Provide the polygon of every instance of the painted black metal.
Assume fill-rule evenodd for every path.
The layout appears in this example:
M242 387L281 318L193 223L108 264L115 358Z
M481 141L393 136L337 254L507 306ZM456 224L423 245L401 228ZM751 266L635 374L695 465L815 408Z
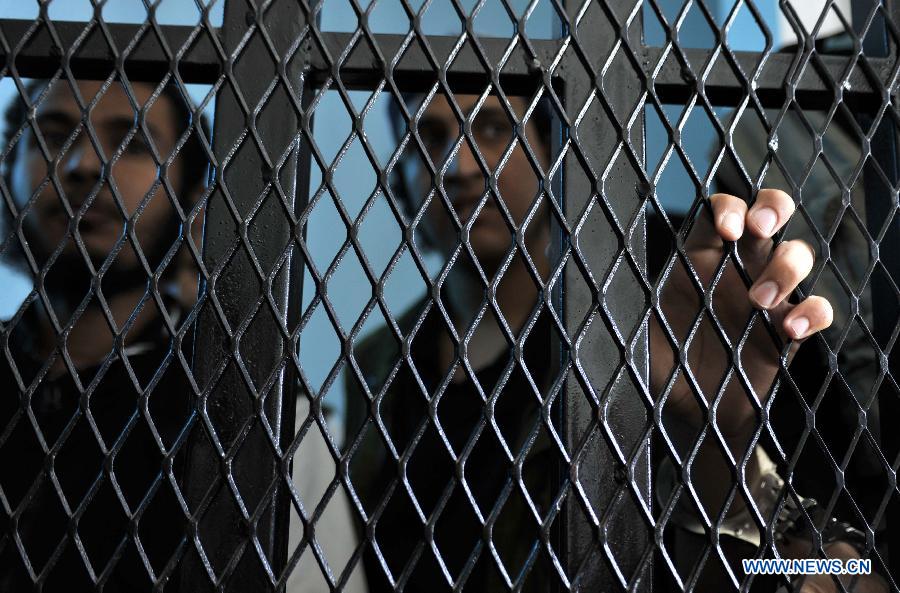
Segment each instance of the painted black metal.
M204 227L204 265L208 273L201 295L203 305L195 347L194 374L203 388L184 472L184 491L192 516L191 534L197 554L189 554L182 572L181 590L261 591L279 587L287 555L287 508L290 503L282 484L289 477L290 462L283 449L293 432L295 394L292 384L285 384L285 371L291 366L297 338L288 331L287 319L295 319L301 302L296 297L302 279L293 242L299 227L295 213L305 207L297 192L298 149L302 140L301 75L305 65L305 18L298 7L283 4L267 8L263 2L242 5L231 1L225 8L222 38L225 82L216 102L214 149L217 164Z
M212 39L219 29L169 25L161 27L163 39L173 58L166 58L159 37L143 25L109 24L110 42L82 22L53 22L58 41L41 32L41 25L25 20L1 19L0 25L10 49L0 48L0 60L14 62L17 74L23 77L49 77L61 67L66 49L77 45L78 50L67 58L68 67L76 78L102 79L110 74L111 46L120 52L129 48L123 64L133 81L156 81L172 68L174 61L185 83L215 84L222 76L222 60ZM736 106L749 90L726 70L714 69L701 80L684 61L658 47L636 45L632 48L646 78L651 79L663 103L683 103L700 84L715 105ZM402 35L373 34L381 56L397 56L402 48L408 48L402 61L391 69L391 76L400 90L423 93L435 82L435 74L421 48ZM500 76L511 95L535 90L534 63L550 66L565 54L568 44L563 40L530 40L530 49L506 63ZM816 110L831 105L834 96L826 81L840 79L848 58L841 56L820 55L813 67L823 75L806 77L791 86L799 105ZM767 56L764 68L755 75L755 93L764 107L778 107L784 103L787 83L796 64L795 55L774 53ZM356 40L354 50L340 65L341 79L348 89L372 89L387 73L369 44ZM341 55L353 39L355 34L321 31L321 44L312 44L309 49L310 82L318 86L331 75L335 57ZM462 53L447 77L459 91L478 92L491 77L473 53ZM849 105L863 109L881 105L881 94L871 89L862 70L853 70L841 98ZM866 63L876 79L887 85L896 63L888 57L870 56ZM755 52L733 51L736 64L747 75L755 71L761 55ZM485 38L481 40L486 56L496 60L508 46L507 39ZM687 64L705 64L715 54L707 49L681 48ZM429 44L436 55L448 55L456 40L451 38L429 37ZM564 75L565 63L549 72L555 79Z
M291 478L288 446L294 435L294 384L300 381L296 339L304 324L299 314L309 169L313 157L311 100L316 89L337 88L348 105L347 90L371 89L386 82L387 92L427 91L437 84L442 91L477 92L500 82L506 95L545 93L554 109L562 182L547 183L557 202L553 261L566 263L560 278L547 289L564 325L564 337L553 337L567 381L555 396L563 399L561 418L548 413L564 430L562 518L547 525L542 544L558 555L562 571L553 586L561 590L651 591L654 547L663 535L652 519L650 440L654 397L649 394L647 332L651 288L647 284L644 209L655 191L645 171L644 110L647 103L681 103L698 99L706 106L735 106L749 96L759 108L779 108L788 102L810 109L829 108L839 99L865 122L896 108L896 37L887 33L866 38L864 61L845 77L854 57L817 55L801 66L801 55L643 46L640 2L565 3L564 34L557 40L528 40L520 30L522 48L499 71L491 68L510 45L507 39L482 39L447 67L434 57L450 54L458 38L373 34L365 23L353 34L325 32L306 24L312 13L305 3L226 2L224 27L198 26L118 25L2 20L4 76L47 78L62 70L76 78L105 78L118 68L134 80L156 81L176 69L183 82L217 84L214 189L207 208L204 241L204 287L193 371L201 388L183 480L184 494L192 519L179 580L183 591L262 591L283 588L288 556L286 518L292 504L284 490ZM867 215L872 233L898 209L896 133L887 125L870 138L871 158L889 177L891 188L867 183ZM872 281L878 341L884 345L896 336L896 289L884 279ZM894 219L879 245L870 245L896 284L900 278L900 221ZM884 389L879 402L886 458L892 464L900 451L892 421L900 411L895 392ZM719 69L703 73L695 65L727 60L741 75ZM866 3L853 3L856 23L867 15ZM900 529L892 528L890 550L900 549ZM892 22L900 23L897 1L890 3ZM896 373L894 349L884 370ZM350 571L329 579L338 589ZM819 75L798 77L798 68L810 68ZM890 556L894 574L900 574L900 558ZM347 466L341 463L338 479L347 482ZM896 528L896 510L887 519Z
M821 76L807 76L795 81L792 77L798 66L797 54L773 53L766 55L763 67L759 69L761 54L756 52L736 51L728 62L737 68L749 82L754 80L753 91L762 106L769 108L780 108L790 94L803 109L825 109L834 102L834 94L827 81L841 79L848 59L843 56L819 55L812 67ZM736 76L730 68L715 68L701 76L699 65L708 64L715 53L705 49L679 48L679 52L668 52L656 47L642 47L638 52L646 76L652 80L657 93L664 103L677 104L686 102L693 93L702 89L713 104L723 106L737 106L750 91L750 86ZM882 102L882 96L869 85L865 74L860 70L853 70L848 79L848 83L842 93L842 100L854 109L877 108ZM868 66L874 78L888 84L896 65L893 60L876 56L868 59Z
M640 171L644 153L642 96L645 83L625 43L640 44L641 13L626 2L615 2L568 23L572 44L578 47L560 66L564 85L564 105L568 114L563 191L568 240L563 254L570 262L565 270L563 308L568 338L568 369L564 414L567 448L570 458L566 522L567 565L573 591L650 590L649 530L638 509L651 506L647 413L639 385L647 385L646 296L636 280L625 284L632 290L612 291L607 287L612 274L620 278L640 276L644 267L645 221L646 179ZM596 67L617 52L620 58L603 73ZM578 2L566 4L570 15L579 13Z
M188 83L214 83L222 71L222 61L216 51L210 33L218 33L216 28L166 25L153 28L147 22L140 25L112 23L106 24L107 36L96 23L61 21L33 21L14 19L1 19L0 26L5 42L0 50L0 59L19 76L30 78L50 78L61 68L66 68L78 79L105 79L112 70L116 54L124 55L123 64L131 79L137 81L159 81L169 72L176 68Z
M896 291L900 279L900 251L893 246L900 244L900 221L896 216L898 205L898 182L900 178L900 165L898 161L897 128L889 109L896 108L896 98L892 97L890 102L855 114L862 130L871 130L869 161L864 172L866 219L870 235L877 241L877 249L869 256L878 259L886 274L879 274L873 277L870 288L873 311L873 335L883 350L878 361L883 365L880 371L886 373L868 415L879 419L879 437L882 453L894 468L894 473L887 479L888 487L885 497L889 504L881 522L886 528L888 564L894 587L900 574L900 508L895 500L891 500L897 491L896 466L894 462L900 454L900 440L894 419L900 414L900 395L897 391L895 377L900 369L900 351L895 346L897 324L900 317L900 294ZM874 34L866 35L860 48L866 56L889 56L897 43L889 34L884 13L873 13L874 5L869 0L853 3L853 18L855 33L862 34L862 23L868 23ZM895 23L900 15L900 3L891 1L887 14Z

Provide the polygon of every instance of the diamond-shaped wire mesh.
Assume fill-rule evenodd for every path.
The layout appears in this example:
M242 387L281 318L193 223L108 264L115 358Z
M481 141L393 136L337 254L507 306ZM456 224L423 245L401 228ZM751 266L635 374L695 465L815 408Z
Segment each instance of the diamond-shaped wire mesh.
M897 132L898 12L894 2L676 1L352 0L330 3L296 0L185 2L188 25L165 22L167 2L142 0L137 24L113 23L114 0L84 2L80 21L60 21L59 2L36 2L33 20L0 17L1 82L13 90L2 149L1 271L15 305L0 326L3 354L0 369L0 591L387 591L895 591L900 568L897 414L900 410L894 349L900 323ZM787 211L773 239L744 237L730 242L712 215L728 193L753 213L776 198ZM871 575L800 575L790 563L768 575L751 575L744 559L870 559ZM778 263L807 261L814 260L787 303L765 311L747 293ZM812 294L831 303L832 326L803 340L790 340L788 312Z

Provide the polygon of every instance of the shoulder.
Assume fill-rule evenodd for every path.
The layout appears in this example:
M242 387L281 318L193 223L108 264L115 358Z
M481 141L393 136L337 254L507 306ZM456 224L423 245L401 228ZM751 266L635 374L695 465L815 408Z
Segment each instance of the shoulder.
M416 326L427 304L427 299L421 299L408 309L396 319L396 327L389 325L382 326L364 338L353 347L353 355L356 362L370 386L383 382L395 364L402 351L402 342ZM399 329L400 336L396 335Z

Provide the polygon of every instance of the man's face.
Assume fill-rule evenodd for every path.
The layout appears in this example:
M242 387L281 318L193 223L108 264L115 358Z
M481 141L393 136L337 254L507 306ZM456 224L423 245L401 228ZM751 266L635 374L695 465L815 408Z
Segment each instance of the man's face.
M463 141L444 178L444 186L461 224L465 225L473 215L485 196L491 172L496 174L499 194L514 224L519 228L535 203L539 189L539 179L521 144L517 144L499 171L500 163L514 136L513 124L496 96L488 96L472 122L472 133L487 169L487 174L479 165L479 161L467 142ZM493 268L505 258L513 243L513 232L504 219L500 206L493 195L488 194L470 229L469 240L482 265ZM432 100L419 122L419 132L438 171L444 166L450 150L460 135L461 126L446 98L440 94ZM429 205L427 216L428 231L436 240L443 251L450 251L459 244L458 234L437 192ZM526 229L528 251L545 249L550 234L545 208L539 208ZM547 167L549 149L542 140L532 117L526 126L525 134L543 169ZM455 95L461 111L466 116L476 107L478 95ZM512 97L509 102L520 119L527 106L522 98ZM431 177L423 171L419 185L425 194L431 186Z
M66 202L74 216L95 193L93 200L84 212L77 228L95 267L101 265L124 232L128 219L133 217L136 236L146 256L151 257L160 236L167 236L174 209L160 182L160 173L152 154L151 141L163 163L169 157L177 140L176 113L168 97L160 96L146 112L145 123L149 138L138 129L136 112L120 84L113 82L91 110L90 118L96 137L96 146L82 123L82 114L71 86L59 80L38 107L36 115L37 127L49 151L50 163L44 156L34 132L29 130L16 147L17 156L12 175L13 189L20 206L38 190L38 196L26 219L30 241L43 258L65 242L62 263L79 256L75 241L66 235L72 217L67 213ZM137 254L127 241L116 258L112 269L135 269L138 265ZM80 82L77 87L85 104L89 104L101 89L101 82ZM154 90L149 85L135 84L132 91L141 107L147 102ZM181 162L177 159L169 166L167 176L173 187L180 190ZM51 180L50 171L55 169L59 182L59 192ZM105 158L111 174L104 176L101 154ZM113 184L121 201L121 209L114 198Z

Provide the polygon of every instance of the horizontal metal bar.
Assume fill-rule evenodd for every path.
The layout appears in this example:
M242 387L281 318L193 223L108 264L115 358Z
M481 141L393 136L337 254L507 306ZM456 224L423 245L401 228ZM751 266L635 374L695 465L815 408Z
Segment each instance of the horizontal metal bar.
M375 38L377 45L377 53L361 35L350 54L340 67L341 81L350 88L372 89L391 72L395 83L404 91L426 91L437 79L438 75L419 41L413 37L392 71L388 69L403 47L406 36L394 34L376 34ZM459 51L448 70L448 83L460 92L481 92L491 79L490 67L497 65L511 43L509 38L486 38L477 39L490 66L486 69L478 57L470 41ZM540 71L551 64L561 48L561 40L531 40L535 55L529 55L520 47L513 51L500 73L504 91L511 94L527 94L541 82ZM315 45L311 50L312 81L320 85L335 74L332 63L344 52L353 39L354 33L332 33L321 33L328 59L322 48ZM443 36L430 36L426 39L438 66L443 64L458 42L457 37Z
M0 59L8 65L9 58L13 56L18 75L29 78L43 78L51 76L61 68L66 48L72 47L88 26L87 22L53 21L53 26L62 44L54 43L45 26L38 26L23 47L16 49L29 30L37 26L32 20L0 19L0 29L11 50L10 55L0 47ZM112 50L97 25L70 59L70 67L74 76L81 79L104 79L111 73L114 59ZM198 33L192 47L176 62L185 83L215 83L222 71L222 62L205 30ZM501 75L506 92L522 92L527 85L533 88L541 65L548 64L559 50L560 41L537 40L533 42L538 61L523 59L524 52L520 52L503 67ZM129 53L125 60L125 68L133 81L159 81L174 65L166 59L153 30L144 32L143 41ZM355 48L340 67L341 80L350 89L372 89L387 75L368 43L360 37ZM394 80L403 91L426 90L436 79L436 74L419 42L413 40L393 73ZM323 48L311 42L310 73L313 84L321 84L334 74L333 64L352 41L352 33L322 32ZM490 79L490 70L485 69L472 49L463 47L448 74L448 80L462 91L480 91ZM125 24L107 24L116 52L122 52L147 25ZM161 27L171 52L176 53L185 43L196 27L166 25ZM404 39L403 35L377 34L376 39L379 51L389 64L400 50ZM509 39L483 38L478 40L492 64L496 64L510 43ZM434 36L427 40L439 64L450 53L457 40L452 37ZM219 28L213 31L219 37Z
M683 103L700 88L697 82L710 55L711 50L680 48L692 68L686 68L672 55L668 55L654 82L656 92L664 103ZM800 107L813 109L826 109L835 102L835 93L825 81L841 81L848 59L844 56L819 55L820 66L813 59L807 68L816 72L805 72L796 83L794 95ZM764 67L756 79L755 92L764 107L778 108L783 105L794 69L795 53L772 53L767 57ZM720 106L735 106L745 98L749 90L741 83L728 63L724 54L719 54L717 62L702 82L702 87L711 103ZM876 110L882 103L883 97L873 88L858 65L851 73L848 83L841 90L843 101L853 107ZM761 53L740 51L733 54L747 79L751 80L758 66ZM888 85L894 65L894 59L868 57L867 61L879 80ZM649 76L663 58L663 47L643 47L642 52L642 66Z
M683 67L674 56L668 57L653 82L659 96L665 103L682 103L698 90L697 79L711 54L711 49L681 49L693 69ZM529 93L540 81L539 70L555 62L562 46L562 40L532 40L532 46L536 55L530 59L521 52L505 63L501 76L506 93ZM835 94L828 81L841 81L848 57L820 55L821 67L813 61L809 67L817 72L805 73L795 85L795 98L801 106L813 109L826 108L834 102ZM785 100L796 57L794 53L771 53L756 80L755 92L764 107L780 107ZM371 89L389 74L364 38L360 38L340 70L341 80L350 88ZM705 77L702 87L713 105L735 106L746 96L748 90L731 69L724 54L719 54L717 63ZM402 90L424 90L436 80L436 75L419 43L414 40L392 72L395 81ZM454 61L447 80L461 92L482 90L490 77L472 50L464 49ZM883 98L871 85L861 68L856 67L841 91L843 101L854 107L874 109L881 105ZM380 34L375 36L382 58L389 64L399 51L406 36ZM331 60L336 60L352 41L352 33L322 33ZM312 80L320 84L335 73L319 48L311 52ZM495 64L511 42L507 38L483 38L478 40L490 62ZM644 47L639 49L642 67L648 79L663 57L663 47ZM869 57L868 62L878 79L888 85L894 66L894 59ZM761 54L757 52L733 52L745 76L750 80L757 68ZM456 43L456 38L435 36L427 38L432 51L440 63ZM582 70L581 65L573 63L574 55L567 55L554 72L554 78L565 78L575 70Z
M372 89L387 76L387 68L403 46L405 35L376 34L377 53L361 35L337 72L333 66L353 39L354 33L321 32L324 48L310 42L310 80L319 86L338 73L346 87L354 89ZM65 51L85 32L86 22L53 21L63 47L55 44L45 30L37 30L23 47L12 51L19 76L39 78L50 76L60 68ZM700 71L712 50L681 48L692 68L685 68L673 54L668 56L654 79L655 90L665 103L682 103L699 89ZM540 83L539 73L555 61L564 40L533 40L534 57L520 48L502 68L501 78L507 93L527 93ZM822 65L810 64L818 73L806 73L796 84L795 97L802 107L825 108L833 102L835 93L825 81L840 79L848 58L843 56L819 56ZM223 65L206 31L200 31L192 46L177 63L184 81L190 83L212 83L219 78ZM784 103L795 58L794 54L771 53L757 79L755 91L764 107L777 107ZM413 39L392 72L395 83L404 91L425 91L438 77L419 41ZM112 70L113 53L97 26L71 58L70 66L76 78L105 78ZM156 81L172 69L151 29L125 60L126 69L133 80ZM731 69L722 54L701 85L712 104L725 106L738 104L748 91ZM448 72L448 81L461 92L481 91L491 78L469 43L458 54ZM854 107L873 108L882 104L882 96L874 90L858 66L841 92L844 101ZM15 48L34 22L2 18L0 26L8 44ZM115 47L120 53L146 25L108 24ZM161 27L171 51L178 51L193 32L195 27L166 25ZM505 38L478 38L489 63L496 64L511 42ZM648 80L664 55L662 47L644 47L636 50ZM430 36L427 40L437 63L441 64L457 42L454 36ZM869 57L867 61L881 82L889 81L894 59ZM747 77L754 73L761 55L756 52L733 52ZM553 72L555 78L564 78L580 67L571 51ZM0 48L0 58L7 63L9 56Z
M108 41L97 23L52 20L54 33L58 36L58 42L49 34L47 26L30 20L0 19L0 30L11 51L9 56L4 48L0 47L0 58L8 71L11 56L19 76L30 78L49 78L61 68L65 54L87 31L87 37L81 41L69 62L73 76L79 79L105 79L113 72L114 56ZM137 81L159 81L173 69L173 62L167 59L154 30L147 24L107 24L115 51L121 54L143 29L142 41L124 58L125 69L131 79ZM177 63L178 69L186 83L214 83L221 72L221 62L206 31L201 29L193 41L193 45ZM185 43L197 27L166 25L160 27L170 51L174 56ZM33 28L22 48L17 47Z

